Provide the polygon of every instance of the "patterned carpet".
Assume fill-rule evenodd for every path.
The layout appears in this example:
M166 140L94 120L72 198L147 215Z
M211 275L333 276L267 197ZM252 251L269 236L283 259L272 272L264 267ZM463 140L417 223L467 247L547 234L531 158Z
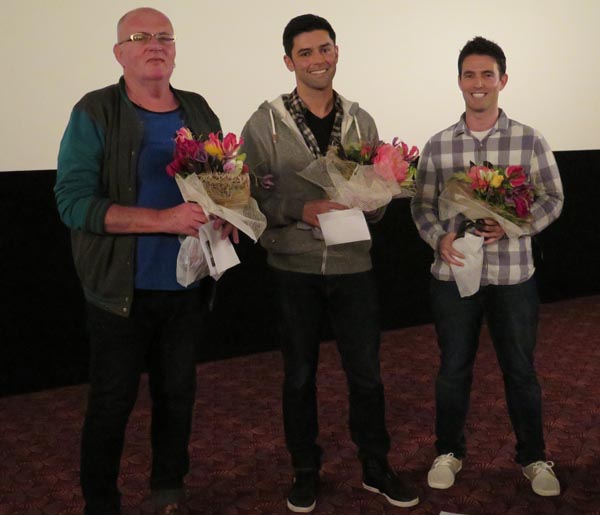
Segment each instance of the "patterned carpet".
M388 427L392 436L391 464L415 481L420 489L421 504L411 509L392 508L382 497L362 490L360 468L346 428L347 413L345 381L334 344L323 344L319 374L320 442L324 448L323 485L314 514L368 515L401 513L438 515L441 511L464 514L557 515L600 514L600 385L600 297L587 297L543 305L537 363L544 394L545 428L549 459L553 459L564 490L559 498L540 498L534 494L512 459L514 443L503 396L503 387L492 348L485 330L476 366L472 403L467 430L469 453L455 486L445 492L428 489L424 478L434 456L432 431L434 419L433 384L438 359L433 327L429 325L385 332L381 355L387 402ZM291 478L289 461L283 442L280 412L281 359L277 351L198 365L199 386L191 448L192 468L187 480L189 513L219 515L286 514L285 497ZM78 486L78 446L87 386L83 385L0 399L0 514L81 514L82 500ZM121 476L124 515L147 512L149 453L148 431L149 409L147 385L144 377L135 411L129 423Z

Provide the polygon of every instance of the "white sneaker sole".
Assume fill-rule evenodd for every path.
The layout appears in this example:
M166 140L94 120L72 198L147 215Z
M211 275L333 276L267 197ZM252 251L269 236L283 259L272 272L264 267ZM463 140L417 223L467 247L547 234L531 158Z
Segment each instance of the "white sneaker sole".
M451 484L446 483L439 483L433 482L428 480L428 485L430 488L443 490L448 489L454 485L454 481L453 480Z
M533 492L540 496L545 497L559 496L560 495L560 491L553 490L551 491L545 491L537 489L532 488Z
M524 477L530 482L533 492L538 495L544 497L548 497L559 496L560 494L560 488L557 490L543 490L534 487L531 478L530 479L524 471L523 473Z
M376 488L368 485L363 482L362 485L365 490L383 495L389 503L395 506L400 507L410 507L415 506L420 502L418 497L409 501L399 501L391 498Z
M307 507L302 507L294 505L288 500L287 501L287 508L291 511L297 513L309 513L313 511L316 506L316 501L311 505Z
M444 490L449 488L453 486L455 482L456 475L462 470L462 463L461 466L455 471L453 480L449 483L441 483L430 480L429 476L428 474L427 482L429 487L435 489L439 489Z

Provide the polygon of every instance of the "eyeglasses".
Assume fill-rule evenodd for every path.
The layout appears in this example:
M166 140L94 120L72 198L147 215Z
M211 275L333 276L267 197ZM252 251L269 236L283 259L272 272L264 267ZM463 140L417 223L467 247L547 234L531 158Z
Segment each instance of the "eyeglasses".
M128 38L122 41L118 42L118 46L119 45L129 42L146 43L150 42L154 38L158 43L165 44L169 44L175 42L176 36L168 33L159 33L153 34L145 32L139 32L137 33L131 34Z

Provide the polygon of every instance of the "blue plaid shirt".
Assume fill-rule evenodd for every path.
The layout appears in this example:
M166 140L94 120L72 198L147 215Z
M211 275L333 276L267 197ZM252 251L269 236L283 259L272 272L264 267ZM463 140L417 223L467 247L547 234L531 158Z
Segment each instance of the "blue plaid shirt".
M412 215L420 235L434 250L434 261L431 268L432 275L440 280L453 280L451 268L441 258L438 251L439 240L448 232L456 232L464 218L461 214L452 219L441 221L438 216L438 197L446 182L454 173L467 170L471 162L481 165L485 160L501 168L513 165L521 165L535 188L537 197L531 209L532 221L529 234L513 239L505 237L494 243L484 246L484 256L481 285L507 285L520 283L530 278L535 272L531 247L531 236L540 232L558 217L562 209L564 198L559 172L554 156L543 136L534 129L508 118L502 110L498 120L487 136L481 141L471 135L463 116L457 123L433 136L425 145L419 161L417 177L417 191L411 203Z

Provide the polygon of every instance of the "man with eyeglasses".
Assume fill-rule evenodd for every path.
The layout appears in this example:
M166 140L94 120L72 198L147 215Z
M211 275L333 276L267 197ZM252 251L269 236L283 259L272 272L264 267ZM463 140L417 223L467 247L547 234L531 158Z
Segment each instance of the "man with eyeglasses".
M126 425L137 396L140 375L147 366L152 404L151 442L153 454L150 486L157 513L180 513L183 494L183 480L189 468L188 448L195 395L195 345L200 337L202 315L208 295L203 281L183 289L176 281L176 259L180 246L178 235L197 236L200 225L208 221L200 205L184 202L173 178L166 174L166 167L173 157L173 136L184 124L198 135L221 130L219 121L202 96L170 87L170 80L175 64L175 37L170 20L158 10L143 7L126 13L118 23L114 54L124 71L119 83L85 95L74 108L60 146L55 194L61 218L72 231L72 246L75 264L87 302L87 320L90 338L90 385L81 446L81 480L86 514L120 514L120 494L117 483Z

